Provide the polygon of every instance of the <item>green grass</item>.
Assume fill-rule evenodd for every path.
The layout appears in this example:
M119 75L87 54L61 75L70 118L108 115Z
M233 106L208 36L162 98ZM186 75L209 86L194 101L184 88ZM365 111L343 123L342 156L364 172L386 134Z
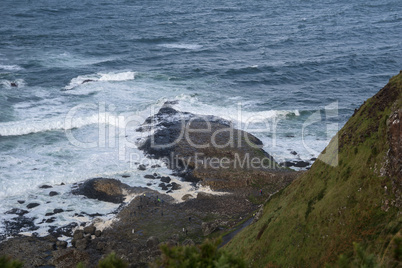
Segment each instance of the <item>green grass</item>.
M392 192L385 194L384 187L392 188L392 178L380 175L380 171L386 161L388 148L386 122L393 104L402 107L402 73L390 80L389 84L381 92L390 98L380 96L369 99L339 132L309 171L296 180L279 194L275 195L264 207L264 215L259 221L240 232L225 248L237 256L242 256L251 267L265 267L269 265L309 267L322 267L328 263L336 263L341 253L351 257L354 253L353 243L357 242L365 248L369 254L381 255L380 262L386 263L386 254L391 240L401 228L402 218L397 207L390 206L387 211L382 207L385 201L396 199ZM338 149L339 144L339 154L337 159L331 155ZM319 159L330 160L334 167L325 163Z

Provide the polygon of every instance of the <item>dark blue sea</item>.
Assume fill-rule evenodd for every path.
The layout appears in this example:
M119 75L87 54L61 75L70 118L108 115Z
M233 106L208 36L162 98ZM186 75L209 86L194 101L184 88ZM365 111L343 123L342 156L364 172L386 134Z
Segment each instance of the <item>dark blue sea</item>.
M163 166L154 170L138 171L137 164L147 161L136 147L145 134L134 131L146 118L155 113L167 101L175 101L174 108L183 111L222 117L257 136L264 142L265 150L281 163L286 160L313 161L358 107L387 83L402 67L402 9L399 0L348 1L342 0L265 0L240 1L156 0L67 0L1 0L0 16L0 234L10 235L4 224L16 215L4 213L13 208L26 209L27 203L34 202L41 204L24 216L35 218L38 235L45 234L49 226L44 215L56 208L64 209L51 225L61 226L74 221L78 223L88 221L91 217L76 216L82 212L103 214L103 220L113 219L114 205L70 195L72 184L98 176L116 178L131 185L145 186L147 182L142 176L151 172L170 175L170 171ZM204 190L181 182L183 189L172 195L179 200L187 192ZM57 191L60 195L49 197L49 190ZM30 233L34 231L27 228L19 231ZM40 189L45 184L54 188ZM152 189L160 190L155 184Z

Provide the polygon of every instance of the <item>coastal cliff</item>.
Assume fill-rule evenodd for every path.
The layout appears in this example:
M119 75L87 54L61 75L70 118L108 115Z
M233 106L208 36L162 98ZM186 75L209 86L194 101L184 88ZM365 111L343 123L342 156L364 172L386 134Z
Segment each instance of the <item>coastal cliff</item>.
M401 148L402 130L402 72L390 80L388 84L360 107L332 140L308 172L296 179L286 188L273 196L263 207L260 219L237 235L225 248L230 252L243 257L253 267L295 266L300 267L322 267L326 264L354 258L354 250L362 248L381 265L387 267L399 267L401 259L401 234L402 222L401 205L402 177L401 166L402 152Z

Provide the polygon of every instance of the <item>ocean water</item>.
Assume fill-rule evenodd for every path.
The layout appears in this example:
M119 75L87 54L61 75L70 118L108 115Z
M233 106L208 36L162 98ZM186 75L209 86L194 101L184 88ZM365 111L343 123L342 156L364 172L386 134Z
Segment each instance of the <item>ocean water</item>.
M265 150L280 162L287 160L310 160L318 155L363 101L377 92L402 66L402 41L400 33L402 26L402 11L398 0L351 1L339 0L242 1L152 0L145 1L121 0L74 0L63 3L55 0L25 1L2 0L0 12L0 234L8 236L7 224L15 215L4 213L13 208L26 209L27 203L34 202L41 204L30 210L26 217L35 217L35 224L40 227L36 232L43 235L50 227L91 220L91 216L77 217L81 212L102 214L107 219L118 206L69 194L73 183L100 176L117 178L130 185L144 186L147 182L143 175L152 173L171 174L165 167L142 171L137 170L138 164L148 161L135 146L146 134L134 131L146 118L158 111L165 101L176 101L175 109L201 114L210 114L230 120L238 127L253 133L264 142ZM48 222L45 214L61 207L65 212L54 215L54 222ZM53 189L39 189L44 184L52 185ZM49 197L50 190L60 192L57 196ZM27 227L20 232L34 232Z

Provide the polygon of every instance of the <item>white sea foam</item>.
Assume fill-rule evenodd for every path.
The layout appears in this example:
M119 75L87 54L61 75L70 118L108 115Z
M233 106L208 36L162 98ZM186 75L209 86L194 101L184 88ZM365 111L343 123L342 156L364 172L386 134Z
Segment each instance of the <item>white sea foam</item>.
M47 52L40 53L36 56L36 60L40 61L44 65L50 67L64 67L71 68L92 65L113 60L116 58L108 57L90 57L77 54L69 52L51 51Z
M159 46L172 49L180 49L195 50L200 49L204 46L201 45L195 44L175 43L170 43L172 44L161 44L157 46Z
M246 110L242 102L240 100L239 102L227 107L210 105L199 101L197 97L193 97L188 95L183 94L176 97L177 100L181 100L173 107L181 111L190 112L197 114L204 115L213 115L225 119L234 123L237 127L241 127L241 125L253 123L253 124L260 123L266 123L266 121L278 118L282 118L287 115L291 115L300 116L299 110L274 110L256 111L252 111Z
M101 73L85 75L79 76L72 79L68 85L63 88L66 90L70 90L82 85L83 86L88 85L91 83L100 81L105 82L125 81L134 80L135 78L135 72L130 71L126 71L124 72L117 72Z
M127 71L128 72L114 73L99 73L100 76L99 81L121 81L134 80L135 76L135 72Z
M16 136L42 132L48 131L61 130L67 130L81 127L93 124L97 124L100 122L105 122L112 125L117 126L118 123L117 120L106 120L113 116L108 113L102 113L96 114L86 117L75 117L71 118L71 120L67 117L60 117L56 118L37 121L28 120L8 122L0 123L0 136Z
M20 66L16 65L6 65L0 64L0 70L13 71L18 71L24 69Z

